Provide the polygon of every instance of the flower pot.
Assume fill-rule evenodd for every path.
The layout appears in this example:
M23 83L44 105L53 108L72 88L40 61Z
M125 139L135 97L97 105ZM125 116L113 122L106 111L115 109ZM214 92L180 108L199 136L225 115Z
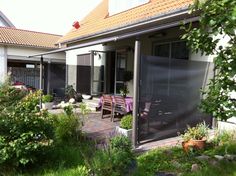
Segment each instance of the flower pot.
M195 148L201 150L205 148L206 144L206 139L201 139L203 140L192 140L192 142Z
M198 140L192 140L192 139L188 141L183 141L182 144L183 149L186 153L187 152L191 149L189 148L192 148L200 150L204 149L206 145L206 139Z
M118 126L116 126L116 132L121 135L123 135L127 137L131 140L132 138L132 129L126 130L128 129L124 129Z
M189 152L190 148L193 148L194 146L194 142L193 144L192 140L188 141L183 141L182 144L183 149L185 152Z

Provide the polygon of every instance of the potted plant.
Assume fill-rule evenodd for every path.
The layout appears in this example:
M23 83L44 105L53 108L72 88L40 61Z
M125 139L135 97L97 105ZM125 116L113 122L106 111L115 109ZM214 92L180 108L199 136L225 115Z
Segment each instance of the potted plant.
M187 152L188 152L190 148L199 149L204 149L205 147L206 142L208 135L209 128L208 127L205 123L205 122L198 124L194 127L188 127L184 134L182 135L181 135L183 139L182 145L184 150Z
M43 102L42 107L44 109L46 109L51 110L53 106L53 96L49 94L45 95L43 95L42 98L42 104Z
M120 89L120 93L125 99L126 97L129 92L127 85L124 84L123 88Z
M120 126L117 126L116 128L116 132L129 138L130 140L132 137L132 116L133 115L130 114L126 115L121 119Z
M123 77L124 84L122 88L120 89L120 93L124 98L128 95L126 94L129 94L128 83L130 81L133 79L133 73L130 71L125 71Z

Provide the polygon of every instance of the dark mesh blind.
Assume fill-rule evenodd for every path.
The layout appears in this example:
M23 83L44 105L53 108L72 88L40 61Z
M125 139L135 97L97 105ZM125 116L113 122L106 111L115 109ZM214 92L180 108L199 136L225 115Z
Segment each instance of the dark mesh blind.
M200 88L204 87L208 78L210 62L193 61L182 59L178 59L162 57L148 56L143 56L141 59L141 80L139 112L139 124L138 135L140 141L162 139L167 137L176 136L178 132L182 132L188 125L192 126L204 120L205 121L210 124L211 122L211 118L201 113L198 108L201 97Z

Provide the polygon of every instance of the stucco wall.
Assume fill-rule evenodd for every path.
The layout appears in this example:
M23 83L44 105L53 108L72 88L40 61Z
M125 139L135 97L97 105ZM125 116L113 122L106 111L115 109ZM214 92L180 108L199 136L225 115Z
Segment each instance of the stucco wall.
M7 61L6 48L2 46L0 46L0 83L3 82L5 77L7 73Z
M68 74L67 77L67 84L69 85L73 85L73 86L76 91L77 87L76 88L77 80L77 68L78 62L77 57L78 55L87 54L91 52L91 50L103 51L104 49L103 45L96 45L94 46L86 47L78 49L72 50L66 52L66 62Z
M233 117L229 119L225 122L221 121L218 121L218 129L220 132L225 131L231 131L236 132L236 117Z
M18 47L12 46L8 46L7 49L7 54L9 59L22 60L39 60L39 57L31 58L26 58L31 55L32 55L49 51L49 50L37 48ZM51 59L51 62L57 61L61 62L65 62L66 58L66 54L64 52L60 52L62 53L59 53L47 55L44 56L45 61L48 61L46 60Z

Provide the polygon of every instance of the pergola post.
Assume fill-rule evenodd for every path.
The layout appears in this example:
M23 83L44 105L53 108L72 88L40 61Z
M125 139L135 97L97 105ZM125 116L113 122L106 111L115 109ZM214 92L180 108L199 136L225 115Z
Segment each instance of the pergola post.
M51 74L51 61L49 58L47 68L47 94L50 94L50 88Z
M139 39L136 39L135 44L134 61L134 74L133 79L134 77L133 92L133 117L132 132L133 130L132 137L132 143L135 149L138 143L138 115L139 97L139 80L140 62L140 55L141 43Z
M43 57L41 54L40 63L40 78L39 87L40 91L43 91L43 86L42 88L43 84ZM42 108L42 94L40 94L40 104L39 105L41 110Z

